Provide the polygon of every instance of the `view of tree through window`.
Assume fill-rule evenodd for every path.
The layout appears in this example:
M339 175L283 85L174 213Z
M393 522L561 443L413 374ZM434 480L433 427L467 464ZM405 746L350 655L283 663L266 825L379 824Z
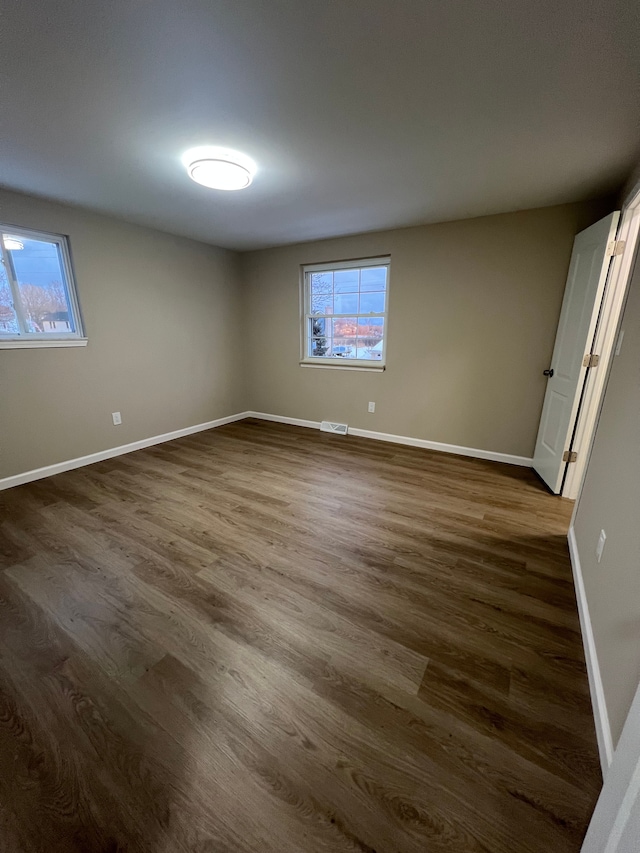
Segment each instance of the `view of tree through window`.
M0 270L0 337L74 337L78 335L78 322L74 302L70 297L69 286L68 260L63 251L63 238L48 239L37 237L30 232L15 231L2 233L2 250Z
M373 266L351 266L343 268L313 270L305 270L305 293L307 308L305 335L307 357L348 360L383 361L388 275L388 262L383 261Z

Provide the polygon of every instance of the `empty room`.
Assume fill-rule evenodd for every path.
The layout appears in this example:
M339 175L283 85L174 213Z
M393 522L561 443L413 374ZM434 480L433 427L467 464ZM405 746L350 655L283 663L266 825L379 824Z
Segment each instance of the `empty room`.
M639 853L640 841L640 266L640 18L635 3L381 0L0 1L0 852L16 853Z

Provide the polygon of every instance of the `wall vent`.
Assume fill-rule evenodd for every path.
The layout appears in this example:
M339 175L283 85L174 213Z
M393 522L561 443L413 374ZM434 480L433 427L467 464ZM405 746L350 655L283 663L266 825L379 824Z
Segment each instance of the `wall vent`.
M320 426L320 430L326 432L342 435L346 435L348 431L348 424L337 423L326 421L322 421Z

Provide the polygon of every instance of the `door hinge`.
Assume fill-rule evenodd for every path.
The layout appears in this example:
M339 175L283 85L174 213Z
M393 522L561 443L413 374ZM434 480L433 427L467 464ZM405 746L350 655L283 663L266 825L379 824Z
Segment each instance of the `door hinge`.
M622 240L613 240L607 245L607 249L606 256L611 257L623 254L626 245L626 241Z
M576 462L577 458L577 451L570 451L568 450L563 453L562 461L570 463Z
M597 367L599 364L600 356L596 354L586 354L583 360L583 366L589 368Z

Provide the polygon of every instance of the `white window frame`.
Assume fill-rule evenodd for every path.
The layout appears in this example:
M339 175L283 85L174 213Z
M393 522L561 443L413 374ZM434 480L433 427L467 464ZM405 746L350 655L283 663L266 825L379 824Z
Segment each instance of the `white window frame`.
M14 300L14 308L19 326L22 331L18 335L5 333L0 330L0 349L18 348L70 347L87 345L78 299L68 239L65 235L34 230L6 223L0 223L0 256ZM1 235L6 233L27 239L40 240L58 245L61 260L66 281L66 290L76 332L66 333L39 333L27 332L19 294L19 284L15 277L13 267Z
M300 366L346 370L365 370L375 372L385 371L388 333L389 294L392 257L388 256L302 265L300 279L301 331L301 343ZM311 274L326 271L340 271L350 269L362 269L382 266L387 267L385 311L366 314L350 313L326 315L334 319L356 317L384 317L384 332L381 359L376 361L366 359L344 359L309 356L309 331L311 319L319 315L311 313Z

